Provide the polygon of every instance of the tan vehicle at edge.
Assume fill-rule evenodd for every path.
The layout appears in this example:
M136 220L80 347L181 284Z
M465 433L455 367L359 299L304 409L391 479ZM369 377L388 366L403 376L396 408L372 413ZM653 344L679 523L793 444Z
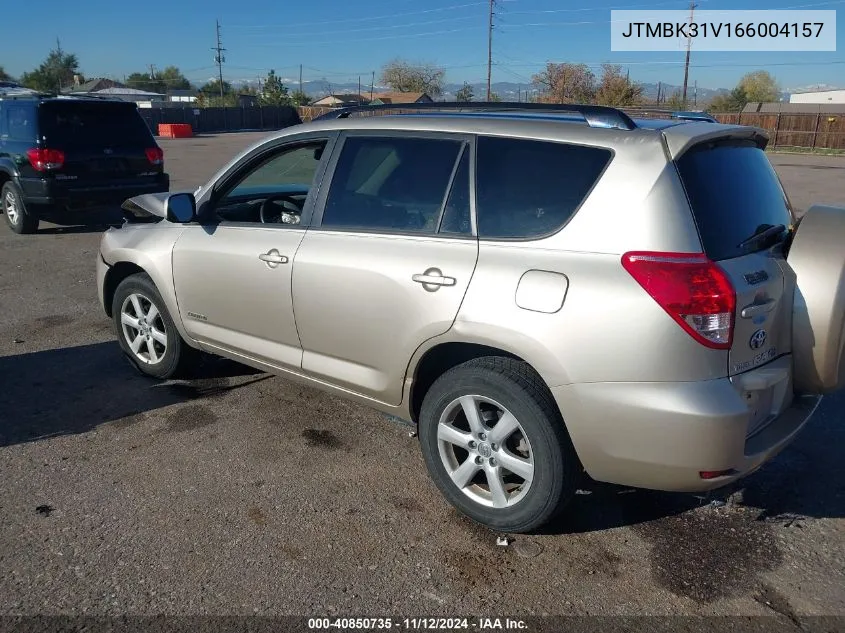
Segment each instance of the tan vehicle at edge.
M353 117L361 108L340 110L325 119L288 128L246 150L194 193L150 194L125 202L126 224L104 233L97 262L98 293L126 354L144 373L171 378L191 364L200 349L331 392L417 424L428 471L445 497L467 516L498 531L534 531L567 505L583 472L598 481L669 491L700 491L720 487L752 472L788 445L812 415L821 397L845 385L845 209L813 206L799 222L765 153L766 133L756 128L674 120L633 120L614 108L513 104L433 104L411 113Z

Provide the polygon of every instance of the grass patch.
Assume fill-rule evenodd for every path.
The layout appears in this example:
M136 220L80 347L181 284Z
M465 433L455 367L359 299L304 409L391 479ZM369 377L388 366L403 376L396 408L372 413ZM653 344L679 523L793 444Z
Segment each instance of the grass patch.
M767 148L766 152L773 153L808 154L812 155L831 156L845 156L845 150L840 149L818 148L779 146L776 148Z

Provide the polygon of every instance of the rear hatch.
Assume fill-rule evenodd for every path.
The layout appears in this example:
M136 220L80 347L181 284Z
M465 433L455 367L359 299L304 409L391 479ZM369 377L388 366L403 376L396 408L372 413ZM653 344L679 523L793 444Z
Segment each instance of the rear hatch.
M785 260L784 249L795 222L791 206L778 178L763 150L753 141L724 140L698 144L678 158L676 165L687 194L706 255L724 270L736 291L735 323L728 358L728 374L734 376L759 367L791 351L792 339L791 317L795 283L795 277Z
M94 186L118 180L132 180L152 178L163 171L163 161L155 140L134 103L111 101L79 100L44 101L39 110L39 127L44 147L64 152L64 163L57 173L57 178L79 187Z

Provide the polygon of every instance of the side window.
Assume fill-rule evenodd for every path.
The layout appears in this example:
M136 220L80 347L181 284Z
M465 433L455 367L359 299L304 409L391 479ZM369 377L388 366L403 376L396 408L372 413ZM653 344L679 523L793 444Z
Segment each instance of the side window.
M480 238L527 238L538 237L555 231L568 221L586 197L611 159L611 152L606 149L553 142L479 136L478 145L476 185L478 234Z
M306 199L310 191L326 145L326 141L316 141L285 148L251 166L215 203L215 212L220 220L234 222L252 222L268 224L300 224Z
M471 234L470 187L469 149L465 147L453 180L451 189L444 210L439 231L442 234Z
M421 233L436 233L443 205L456 162L463 146L460 140L403 137L393 138L353 137L346 139L339 157L327 198L322 220L322 227Z
M5 108L6 114L6 130L9 140L16 141L34 141L36 136L34 120L34 110L30 108L22 106L7 105Z

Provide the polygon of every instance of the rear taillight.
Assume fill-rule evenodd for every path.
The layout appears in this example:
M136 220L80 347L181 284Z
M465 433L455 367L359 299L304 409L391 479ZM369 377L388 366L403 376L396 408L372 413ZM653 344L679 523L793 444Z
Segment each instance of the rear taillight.
M49 170L60 169L63 165L66 158L63 151L52 149L33 148L26 151L29 162L35 170L41 172Z
M696 340L707 347L718 349L730 349L732 342L735 316L736 298L735 290L725 272L703 254L647 252L629 252L622 256L622 265L657 303Z
M151 165L162 165L164 157L163 150L158 147L154 147L145 149L146 156Z

